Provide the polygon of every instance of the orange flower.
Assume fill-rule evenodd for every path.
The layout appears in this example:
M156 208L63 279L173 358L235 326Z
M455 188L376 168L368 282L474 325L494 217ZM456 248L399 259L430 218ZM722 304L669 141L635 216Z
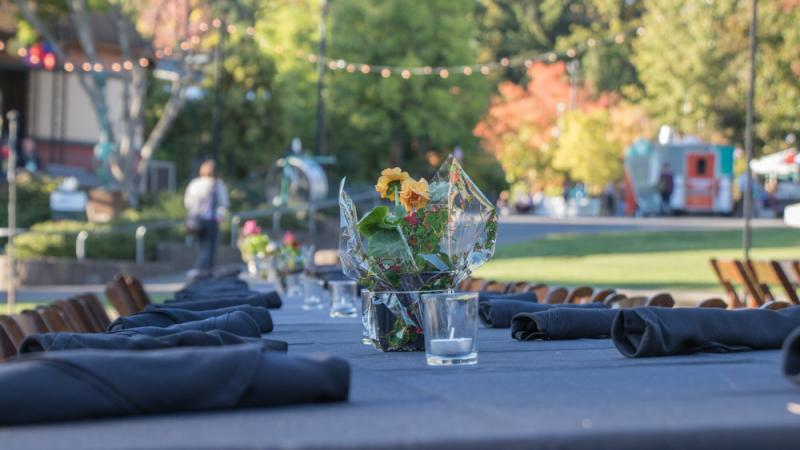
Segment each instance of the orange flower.
M410 178L402 183L400 195L400 201L408 213L423 207L430 201L430 196L428 182L422 177L418 182Z
M398 166L394 168L389 168L382 171L375 188L378 193L380 193L381 197L391 201L395 201L395 192L397 192L405 181L410 179L410 175L406 172L402 171Z

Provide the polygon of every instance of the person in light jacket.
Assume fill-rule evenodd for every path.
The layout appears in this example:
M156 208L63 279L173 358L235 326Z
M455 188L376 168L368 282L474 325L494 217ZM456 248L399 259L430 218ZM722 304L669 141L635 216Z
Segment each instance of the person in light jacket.
M184 204L187 211L186 227L188 232L196 236L200 250L195 266L198 272L208 272L213 269L220 222L229 206L229 199L227 189L223 181L218 178L216 163L212 160L207 160L202 163L199 170L199 175L190 182L185 191Z

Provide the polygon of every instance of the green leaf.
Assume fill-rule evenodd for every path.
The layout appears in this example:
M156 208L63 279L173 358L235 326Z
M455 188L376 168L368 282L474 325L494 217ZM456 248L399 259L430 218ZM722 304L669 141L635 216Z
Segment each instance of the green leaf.
M419 254L418 256L420 257L437 269L441 271L445 271L449 269L448 265L438 256L440 255L432 254Z
M362 218L357 225L358 231L363 235L368 238L376 233L383 228L386 228L387 222L387 217L389 214L389 208L386 206L377 206Z
M405 253L405 248L400 233L395 230L389 230L380 229L368 237L368 249L367 253L369 257L388 258L402 258Z

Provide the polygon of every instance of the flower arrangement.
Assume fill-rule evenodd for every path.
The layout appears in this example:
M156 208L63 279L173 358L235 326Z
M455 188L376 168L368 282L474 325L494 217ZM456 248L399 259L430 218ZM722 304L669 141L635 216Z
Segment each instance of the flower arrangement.
M495 208L472 181L455 158L450 155L429 182L422 178L417 181L399 167L382 170L374 189L391 204L378 205L359 219L354 204L344 189L344 178L340 188L340 253L344 272L372 291L401 293L452 289L493 255L497 230ZM381 303L392 312L394 319L390 330L386 330L386 349L404 349L409 342L420 342L421 328L418 299L400 295L388 295Z
M257 224L255 220L249 220L244 223L241 234L242 238L239 242L239 248L243 258L248 264L256 258L259 254L266 255L270 250L270 240L269 236L263 233L261 228Z

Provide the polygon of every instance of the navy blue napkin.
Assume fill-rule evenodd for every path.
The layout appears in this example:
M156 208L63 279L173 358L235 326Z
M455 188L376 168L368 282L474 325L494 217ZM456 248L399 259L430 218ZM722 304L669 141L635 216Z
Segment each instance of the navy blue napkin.
M744 309L740 310L728 310L712 308L654 308L648 307L619 310L612 327L612 338L618 350L627 357L662 356L706 351L711 352L723 352L751 350L779 349L788 335L800 325L800 305L779 310Z
M136 335L146 335L155 337L173 334L177 332L190 330L201 331L221 330L245 337L253 337L258 338L262 335L258 324L247 313L240 311L234 311L234 312L212 317L206 319L195 321L176 324L165 327L153 326L140 327L125 329L109 332L109 334L125 335L129 336Z
M488 292L479 292L479 302L484 302L492 300L513 300L537 303L538 299L535 292L516 293L508 294Z
M564 305L533 313L523 313L515 315L511 322L512 338L519 340L529 340L544 339L548 340L594 338L606 338L610 336L611 327L617 311L612 309L600 306L589 306L593 304L573 305L582 307L571 307Z
M156 304L148 306L147 309L162 308L175 308L193 310L197 311L222 308L240 305L246 305L257 306L272 309L280 308L283 305L279 294L275 292L263 293L252 292L244 296L238 295L229 297L222 295L215 297L206 297L190 300L176 301L178 300L168 301L163 304Z
M167 307L153 308L128 316L118 318L108 326L110 331L147 326L165 327L175 324L200 320L236 311L243 311L256 321L262 333L272 332L273 324L270 313L266 308L247 305L241 305L217 309L198 311Z
M136 335L126 335L111 333L38 333L27 336L23 341L19 350L19 354L49 351L57 351L75 349L106 349L129 350L148 350L165 348L195 346L217 346L241 344L257 340L257 338L248 338L224 331L214 330L205 332L189 330L156 337L142 334Z
M783 370L786 377L794 383L800 385L800 327L797 327L787 338L784 343L782 352L783 356Z
M491 299L479 303L478 311L480 320L486 327L495 328L507 328L511 326L512 318L517 315L523 313L534 313L557 308L598 309L608 309L602 303L579 304L541 304L529 301L500 299Z
M14 386L0 394L0 424L5 425L174 412L232 409L243 407L266 407L294 404L346 401L349 393L350 371L348 363L342 359L330 357L304 358L273 352L265 352L260 344L243 344L223 347L191 347L145 351L103 350L81 350L27 354L0 364L0 386Z

